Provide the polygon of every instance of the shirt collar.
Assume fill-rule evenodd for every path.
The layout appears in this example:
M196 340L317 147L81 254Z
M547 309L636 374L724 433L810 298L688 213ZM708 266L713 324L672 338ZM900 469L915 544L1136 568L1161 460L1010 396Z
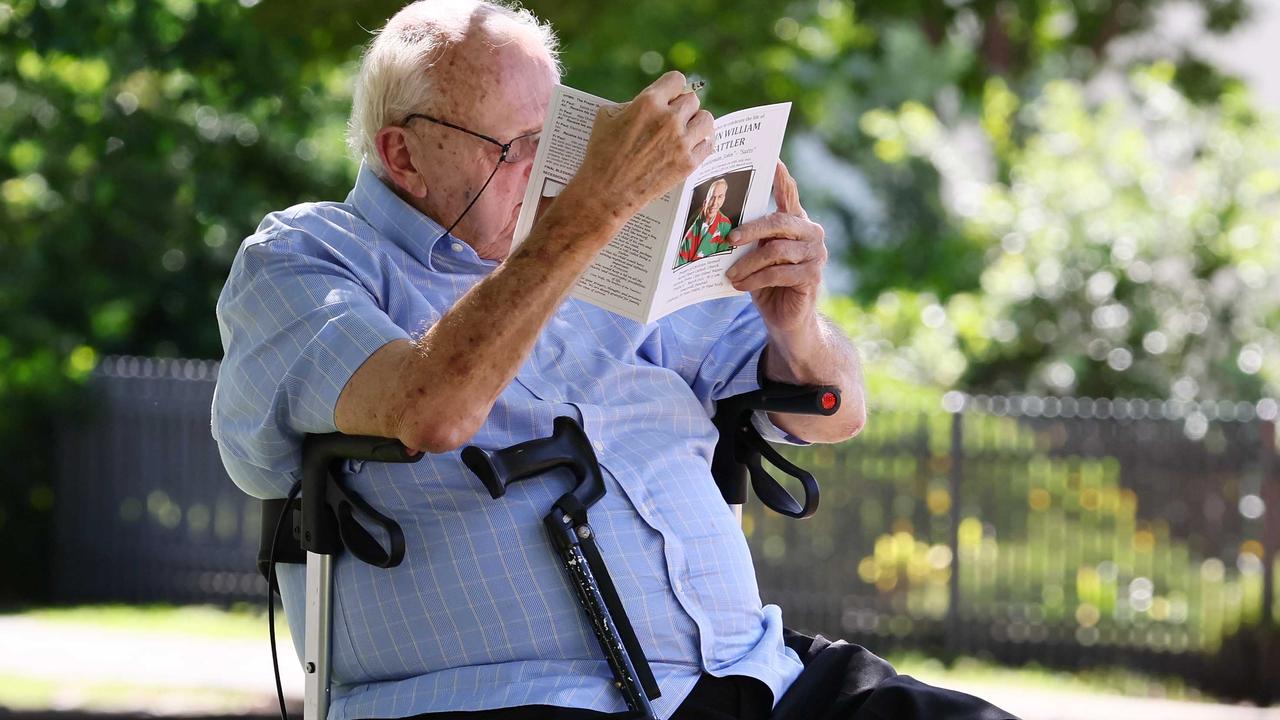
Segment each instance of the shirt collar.
M480 258L469 245L450 234L444 235L444 227L403 200L362 161L356 182L347 199L347 203L353 206L359 215L380 234L393 242L432 271L442 270L438 265L441 258L448 258L446 265L457 267L456 262L496 265Z

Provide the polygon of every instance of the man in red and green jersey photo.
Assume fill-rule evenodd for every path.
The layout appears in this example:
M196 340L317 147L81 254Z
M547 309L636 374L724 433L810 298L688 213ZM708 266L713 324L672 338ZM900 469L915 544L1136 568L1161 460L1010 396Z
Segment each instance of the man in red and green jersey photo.
M732 227L732 221L719 211L725 200L728 184L723 177L713 181L707 191L700 212L694 219L684 235L675 268L708 256L732 250L732 246L727 239Z

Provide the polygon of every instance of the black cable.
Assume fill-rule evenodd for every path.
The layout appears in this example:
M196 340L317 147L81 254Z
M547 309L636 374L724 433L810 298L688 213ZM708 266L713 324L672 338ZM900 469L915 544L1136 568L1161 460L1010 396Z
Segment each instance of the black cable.
M281 720L288 720L279 667L275 634L274 593L279 588L275 570L277 541L285 519L291 511L294 501L301 489L301 480L297 480L290 489L276 524L272 539L268 560L268 618L270 643L274 675Z
M476 202L487 187L498 170L503 165L503 160L500 160L483 185L463 211L453 223L436 239L436 243L451 233L451 232L465 216Z

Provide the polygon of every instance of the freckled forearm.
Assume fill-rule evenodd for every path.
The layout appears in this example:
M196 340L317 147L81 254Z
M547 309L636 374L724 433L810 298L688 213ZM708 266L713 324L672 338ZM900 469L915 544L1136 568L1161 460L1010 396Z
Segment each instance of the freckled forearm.
M613 232L610 226L594 227L567 203L557 203L544 214L545 222L488 277L466 294L418 343L422 360L416 374L418 381L436 385L436 401L483 417L526 359L547 321L566 298L573 284Z
M549 207L527 240L486 278L473 287L421 337L388 352L393 355L378 363L376 355L360 369L339 400L337 422L341 431L398 437L412 448L441 452L462 445L480 428L501 391L509 384L530 353L542 329L567 296L577 278L625 219L598 212L588 201L566 194Z

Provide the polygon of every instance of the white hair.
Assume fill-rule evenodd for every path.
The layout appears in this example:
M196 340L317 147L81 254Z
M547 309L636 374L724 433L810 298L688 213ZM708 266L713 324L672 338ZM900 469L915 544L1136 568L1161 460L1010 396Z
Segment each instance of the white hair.
M551 27L527 10L512 2L477 0L419 0L402 8L376 34L365 50L355 86L347 136L348 146L357 160L363 160L377 175L386 176L376 145L376 136L380 130L429 105L439 94L433 66L446 50L462 40L473 16L478 13L506 20L506 28L521 33L541 46L548 54L558 75L561 71L558 56L558 42Z

